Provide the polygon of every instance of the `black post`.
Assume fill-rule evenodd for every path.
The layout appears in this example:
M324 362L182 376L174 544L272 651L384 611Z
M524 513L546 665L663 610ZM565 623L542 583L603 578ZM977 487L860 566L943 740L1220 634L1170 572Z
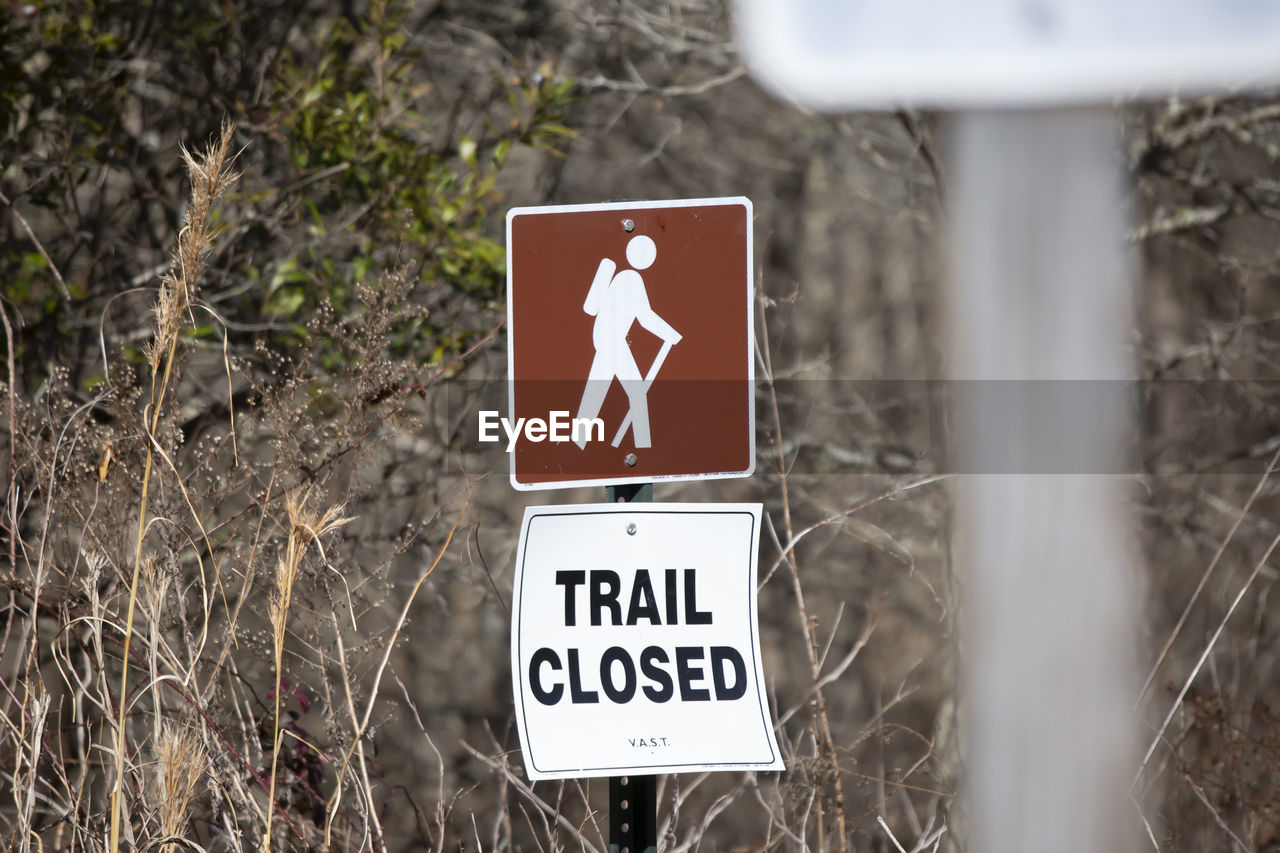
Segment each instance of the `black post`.
M610 777L609 782L609 853L656 853L657 823L657 777L653 775ZM606 501L610 503L621 502L653 502L652 483L637 483L606 487Z
M657 775L610 777L609 782L609 853L655 853L657 830Z
M653 501L653 488L652 483L632 483L606 487L606 501L610 503L619 502L643 502L647 503Z

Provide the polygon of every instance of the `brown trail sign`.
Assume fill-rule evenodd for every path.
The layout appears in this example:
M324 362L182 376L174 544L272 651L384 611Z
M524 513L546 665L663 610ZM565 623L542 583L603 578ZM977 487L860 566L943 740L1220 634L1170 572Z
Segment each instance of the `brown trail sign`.
M752 205L745 197L516 208L507 217L508 270L509 408L504 428L511 434L511 482L517 490L743 476L752 474L755 462L752 339Z

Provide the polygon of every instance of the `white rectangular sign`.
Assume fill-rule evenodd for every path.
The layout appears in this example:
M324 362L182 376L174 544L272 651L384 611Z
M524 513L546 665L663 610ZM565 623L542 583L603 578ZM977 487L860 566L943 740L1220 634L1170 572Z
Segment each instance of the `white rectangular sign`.
M783 770L764 690L756 611L756 576L761 504L587 504L527 507L518 546L511 645L513 689L526 772L530 780L720 770Z

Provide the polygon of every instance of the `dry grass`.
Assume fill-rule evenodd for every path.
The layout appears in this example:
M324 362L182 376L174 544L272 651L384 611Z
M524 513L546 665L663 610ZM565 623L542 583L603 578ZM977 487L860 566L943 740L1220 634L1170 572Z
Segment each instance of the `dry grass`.
M288 618L295 585L306 549L314 542L318 548L321 537L349 523L353 519L341 517L341 507L330 507L321 513L308 506L313 493L309 490L299 494L289 494L285 500L289 529L285 552L276 562L275 581L270 602L269 617L272 628L275 676L273 692L273 719L270 782L267 802L274 803L279 753L283 743L280 723L281 691ZM261 849L265 852L271 849L272 812L268 809Z
M192 187L186 221L152 307L153 327L142 349L144 373L102 341L106 386L87 403L75 401L63 371L54 371L45 405L14 399L9 410L14 466L9 491L9 542L14 558L3 641L2 749L14 807L2 810L9 847L24 850L222 849L388 848L379 817L385 805L367 750L383 677L418 590L445 556L453 531L444 540L393 620L385 619L393 562L430 545L404 530L381 563L359 569L339 543L342 529L352 523L333 494L358 495L356 480L339 489L332 470L383 440L382 426L420 396L409 393L372 412L366 398L385 383L402 383L412 366L386 355L397 322L425 314L405 298L413 284L403 275L366 292L363 320L325 329L356 354L326 378L332 395L351 395L345 417L331 430L294 410L315 384L315 364L274 362L276 371L227 355L225 326L222 346L206 352L189 342L196 315L220 316L199 290L219 234L213 208L238 177L231 169L236 129L228 123L205 151L183 154ZM238 422L232 405L224 429L187 448L182 426L194 387L183 367L223 379L230 400L236 384L257 389L258 399ZM273 442L261 442L260 424L291 425ZM322 723L314 733L301 720L314 705ZM315 472L298 471L303 457L318 458ZM251 437L249 455L241 454L236 433Z
M235 127L228 123L224 125L220 138L203 156L194 156L184 148L183 153L192 187L187 222L180 232L171 270L162 277L159 296L155 305L155 333L145 350L151 374L148 439L156 433L169 388L181 330L202 277L214 231L210 216L213 203L238 177L230 171L231 147ZM147 512L154 458L152 444L148 441L139 502L136 544L125 624L115 748L115 785L112 793L110 843L111 853L118 853L120 840L120 817L124 798L126 704L128 693L128 675L134 618L148 517Z
M155 799L159 813L160 830L164 853L171 853L179 846L176 840L164 841L164 839L179 839L185 837L189 816L189 807L197 786L208 770L208 754L196 727L167 724L158 738L156 771L157 781Z

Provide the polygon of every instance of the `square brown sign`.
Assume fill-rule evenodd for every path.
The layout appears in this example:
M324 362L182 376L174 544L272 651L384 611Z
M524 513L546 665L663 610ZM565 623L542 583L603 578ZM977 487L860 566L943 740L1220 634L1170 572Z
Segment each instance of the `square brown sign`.
M751 475L755 463L752 340L752 205L745 197L516 208L507 215L509 384L508 427L518 433L511 454L511 482L518 490Z

